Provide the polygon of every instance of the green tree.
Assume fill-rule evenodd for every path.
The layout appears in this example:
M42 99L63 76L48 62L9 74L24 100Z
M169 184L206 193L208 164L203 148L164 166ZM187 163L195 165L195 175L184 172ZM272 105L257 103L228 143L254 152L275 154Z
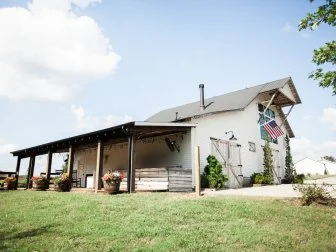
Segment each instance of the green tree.
M204 187L216 188L216 189L220 188L224 188L225 184L225 183L228 179L227 178L222 172L222 166L215 156L211 155L210 155L206 158L208 163L205 167L203 175L202 173L202 178L203 182L202 183Z
M323 156L325 157L321 157L324 159L332 162L336 162L336 158L332 156Z
M291 153L290 143L290 139L287 134L285 138L286 145L286 149L285 166L285 179L288 180L289 183L292 183L294 180L295 171L294 170L294 166Z
M273 178L273 157L272 150L271 150L269 141L268 138L265 142L265 145L263 149L264 155L264 164L263 162L264 168L264 175L269 176L272 178Z
M336 95L336 73L335 69L336 61L336 41L335 40L326 43L319 48L314 50L313 55L312 62L316 64L319 67L309 75L309 78L319 81L319 86L324 88L331 87L333 91L333 95ZM300 21L299 27L299 31L307 29L314 30L323 23L332 26L336 27L336 0L324 0L325 4L321 5L317 9L314 13L308 13L305 18ZM321 65L325 65L328 70L323 70ZM312 2L315 0L310 0L308 1Z

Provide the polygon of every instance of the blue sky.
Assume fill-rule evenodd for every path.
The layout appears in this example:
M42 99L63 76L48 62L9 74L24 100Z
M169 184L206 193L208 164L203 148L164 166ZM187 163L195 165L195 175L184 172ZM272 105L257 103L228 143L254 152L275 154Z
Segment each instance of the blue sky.
M209 97L282 78L291 76L301 97L303 104L296 106L288 119L297 138L292 140L293 153L296 160L306 156L318 158L322 155L336 155L336 112L335 99L330 89L319 88L316 82L307 78L309 73L316 67L311 63L313 49L335 38L335 29L323 25L315 32L305 31L298 32L297 25L308 11L313 11L322 1L312 4L304 0L264 1L260 0L212 1L184 1L125 0L121 1L75 0L65 0L5 1L1 0L0 8L0 32L6 39L0 43L0 65L3 71L0 80L0 170L14 170L16 159L7 154L9 150L31 146L131 120L143 120L162 109L198 100L198 83L205 83L205 96Z

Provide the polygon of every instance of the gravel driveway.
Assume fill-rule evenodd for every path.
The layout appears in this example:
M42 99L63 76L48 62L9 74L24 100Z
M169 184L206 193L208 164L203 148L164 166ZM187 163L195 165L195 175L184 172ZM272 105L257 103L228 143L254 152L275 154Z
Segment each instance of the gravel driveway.
M280 185L273 185L258 187L250 187L235 189L230 189L217 191L208 189L203 192L204 195L211 196L227 195L240 196L272 197L287 198L293 198L300 197L299 193L295 192L291 184L284 184ZM305 183L311 184L315 183L316 184L324 184L323 183L333 184L336 190L336 176L334 177L324 178L322 179L305 181ZM332 192L333 197L336 197L336 192Z
M325 183L335 185L336 187L336 176L332 176L334 177L329 177L321 179L313 180L306 180L305 183L309 184L313 184L313 183L317 184L321 184Z

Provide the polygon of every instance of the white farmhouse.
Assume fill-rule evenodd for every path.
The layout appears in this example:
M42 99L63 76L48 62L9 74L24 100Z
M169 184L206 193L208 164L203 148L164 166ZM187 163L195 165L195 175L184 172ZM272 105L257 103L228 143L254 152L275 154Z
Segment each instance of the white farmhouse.
M209 154L214 154L223 165L224 172L229 176L228 186L232 188L241 187L253 172L263 172L263 147L267 134L262 126L264 123L274 119L285 134L272 141L271 146L273 151L275 182L279 183L284 176L284 167L285 151L284 136L295 137L288 122L287 117L294 105L302 103L291 78L286 78L215 97L204 99L204 85L200 85L200 100L195 102L161 111L142 122L131 122L105 129L67 138L12 152L18 159L16 170L18 176L21 158L30 158L28 179L34 174L35 156L48 154L47 177L51 174L52 153L69 152L68 170L75 186L88 188L93 187L97 192L102 186L101 175L110 170L119 170L125 174L124 188L131 192L135 190L151 190L190 191L194 186L195 158L193 150L195 146L200 146L201 170L206 164L206 159ZM285 115L282 109L290 106L289 112Z
M275 171L278 182L284 177L285 157L285 147L284 136L287 134L292 138L294 134L281 108L301 103L300 98L293 83L290 77L215 97L204 100L204 86L200 84L200 101L165 110L154 115L146 120L150 122L180 122L196 124L197 126L191 130L192 146L200 146L201 150L201 166L203 169L206 164L206 158L209 154L213 154L223 163L225 170L229 177L229 187L236 187L242 186L243 178L249 178L251 174L263 171L263 153L262 148L265 143L267 133L261 125L270 120L274 119L285 134L282 137L272 140L271 147L273 151ZM233 135L237 140L229 140ZM265 110L264 116L259 119L261 115Z

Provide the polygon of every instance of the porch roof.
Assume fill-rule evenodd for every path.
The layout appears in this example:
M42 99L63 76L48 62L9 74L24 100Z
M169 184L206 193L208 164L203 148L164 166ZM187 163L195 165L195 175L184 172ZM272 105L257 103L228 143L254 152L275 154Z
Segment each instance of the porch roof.
M164 123L142 122L136 122L134 121L108 128L79 135L46 143L43 144L22 149L11 152L12 156L18 156L22 158L33 156L46 154L50 151L54 152L67 152L70 146L77 147L93 144L100 140L107 144L116 143L126 141L129 136L132 135L136 137L136 139L143 139L145 138L188 131L191 128L196 127L196 124L182 123Z

